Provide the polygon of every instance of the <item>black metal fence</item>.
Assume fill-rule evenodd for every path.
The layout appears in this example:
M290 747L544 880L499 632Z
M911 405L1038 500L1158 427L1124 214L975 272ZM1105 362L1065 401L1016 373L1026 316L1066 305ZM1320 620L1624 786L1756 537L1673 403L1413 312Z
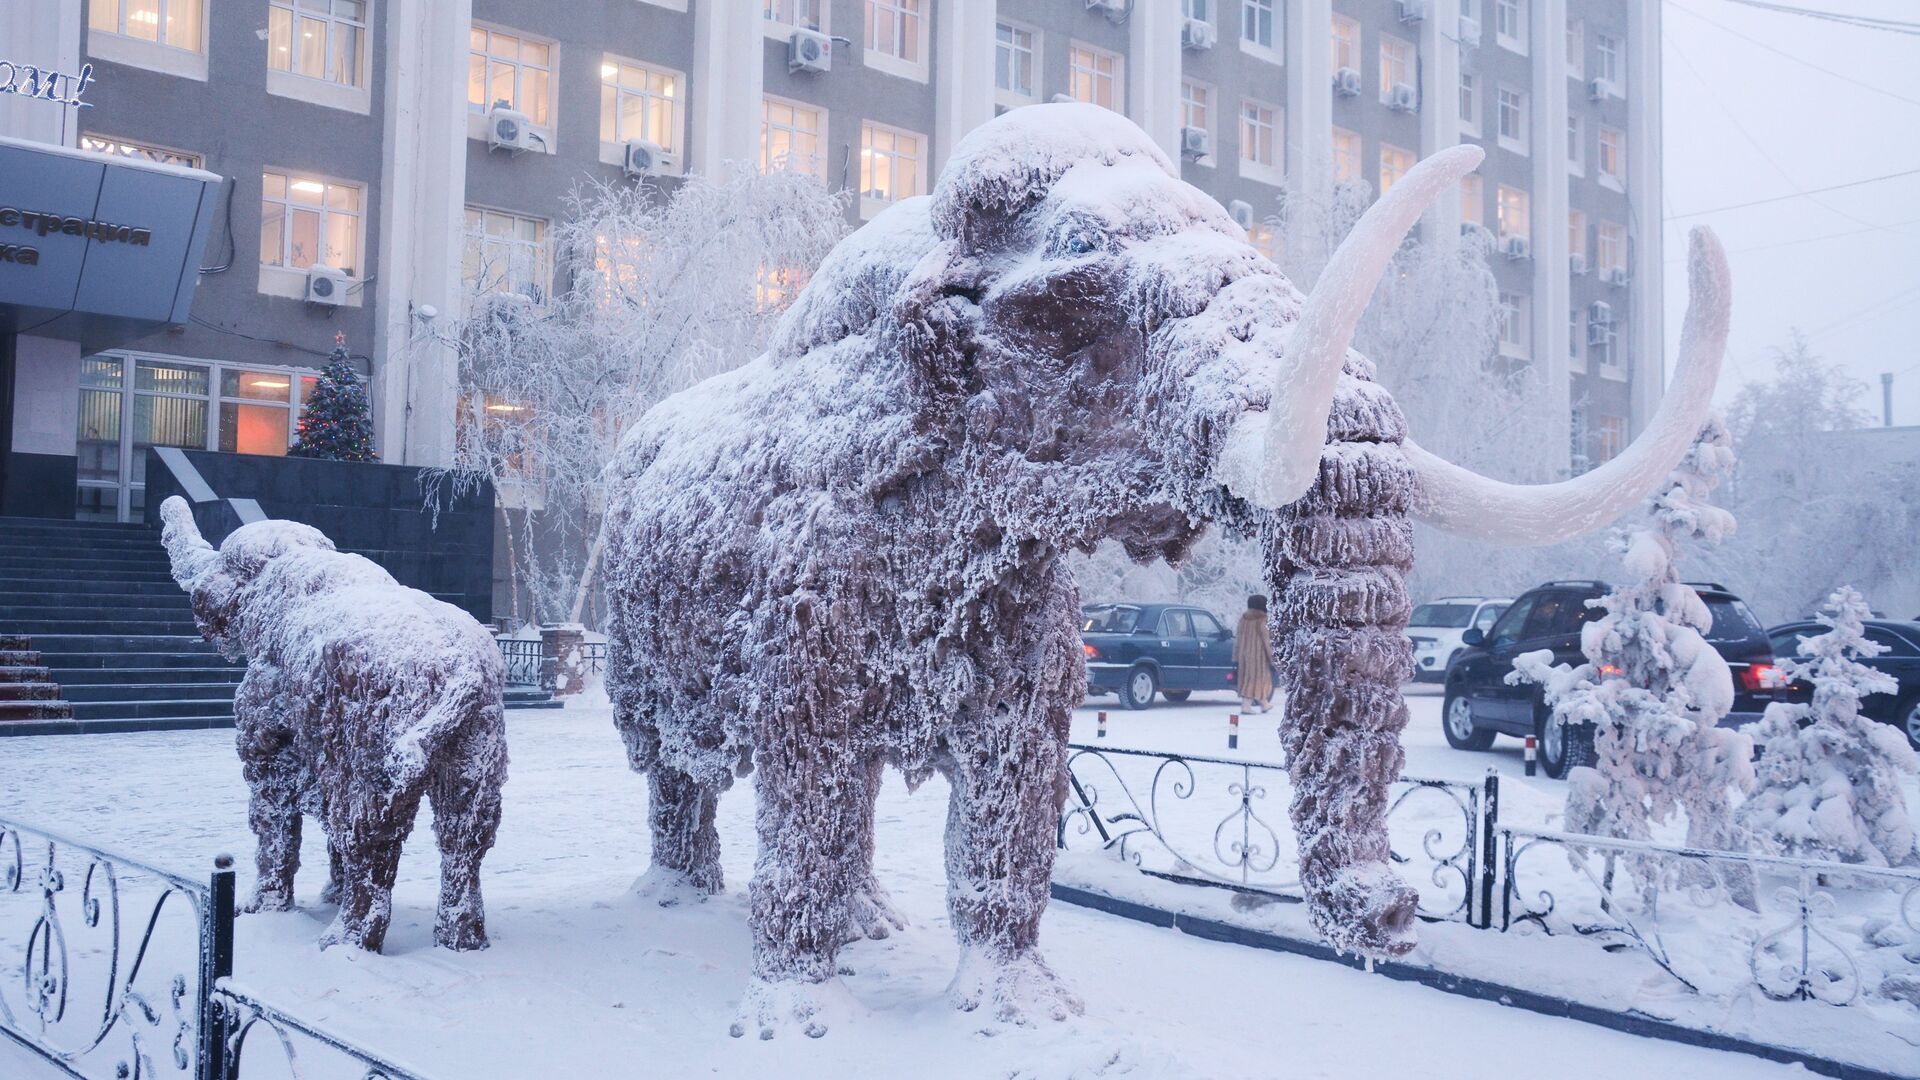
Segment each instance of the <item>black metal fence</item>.
M251 1032L271 1030L273 1044L250 1059L279 1055L295 1076L316 1075L301 1068L301 1050L331 1058L343 1074L362 1080L422 1080L412 1073L276 1008L234 984L235 872L230 858L221 856L207 879L193 880L35 828L0 819L0 965L0 1026L0 1033L47 1063L55 1072L83 1080L173 1078L241 1080Z
M548 642L537 639L503 638L497 639L507 665L507 681L510 686L532 687L553 691L558 683L559 657ZM586 675L604 675L608 646L603 642L582 642L577 647L577 661Z

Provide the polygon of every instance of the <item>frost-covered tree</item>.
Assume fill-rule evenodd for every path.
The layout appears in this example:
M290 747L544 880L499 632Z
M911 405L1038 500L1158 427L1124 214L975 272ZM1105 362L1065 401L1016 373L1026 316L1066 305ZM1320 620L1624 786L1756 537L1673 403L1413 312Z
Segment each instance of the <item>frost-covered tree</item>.
M794 172L730 168L719 177L691 176L669 190L653 184L594 185L571 195L567 221L554 228L553 245L563 284L545 304L501 292L500 275L484 262L473 268L474 294L455 335L461 358L462 414L454 464L455 474L492 480L509 515L508 541L516 580L532 597L535 619L580 622L592 591L603 538L605 468L625 430L651 405L686 386L751 359L818 263L845 232L844 195L829 193L817 180Z
M1721 501L1743 521L1741 533L1706 562L1715 578L1730 583L1768 620L1804 617L1844 583L1858 586L1877 607L1920 595L1911 538L1920 530L1920 465L1875 455L1872 433L1850 436L1841 433L1866 428L1872 416L1864 406L1867 385L1814 353L1806 338L1795 330L1785 345L1773 350L1773 377L1745 384L1727 406L1728 425L1741 449L1741 467L1727 486Z
M1866 694L1898 692L1895 679L1858 661L1881 654L1886 648L1865 638L1863 623L1871 614L1864 597L1848 586L1835 591L1818 619L1829 631L1801 639L1798 659L1780 658L1781 667L1793 678L1812 682L1812 704L1777 702L1769 706L1762 720L1746 728L1763 747L1756 788L1737 816L1766 850L1788 855L1880 866L1920 863L1914 824L1903 794L1903 778L1920 770L1920 759L1899 729L1861 715L1860 702Z
M1547 700L1568 733L1570 761L1592 760L1570 771L1564 822L1569 831L1629 839L1650 839L1652 826L1684 813L1689 845L1739 851L1747 846L1733 816L1730 794L1752 787L1751 740L1739 732L1716 726L1732 708L1733 688L1729 666L1704 637L1711 627L1711 612L1693 588L1681 582L1675 564L1683 543L1719 544L1734 531L1733 515L1709 502L1712 491L1734 466L1730 435L1722 423L1711 419L1663 488L1650 498L1648 524L1615 535L1611 546L1622 557L1627 580L1594 604L1605 614L1582 627L1582 649L1589 662L1577 668L1552 664L1549 650L1518 656L1511 680L1543 683Z

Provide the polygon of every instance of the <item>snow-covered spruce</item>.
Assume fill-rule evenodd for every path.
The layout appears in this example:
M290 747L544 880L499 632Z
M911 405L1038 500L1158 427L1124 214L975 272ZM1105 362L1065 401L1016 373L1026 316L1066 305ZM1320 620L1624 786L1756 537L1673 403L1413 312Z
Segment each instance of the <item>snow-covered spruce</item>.
M755 775L759 845L752 896L753 976L736 1031L822 1030L845 996L828 984L852 912L872 902L871 813L877 762L898 766L912 783L939 769L952 781L947 854L950 914L963 952L951 999L1010 1020L1065 1015L1080 1008L1035 951L1065 781L1066 718L1086 687L1076 591L1062 556L1114 538L1136 559L1181 558L1211 521L1326 553L1316 565L1359 567L1386 595L1371 611L1301 601L1302 623L1336 616L1384 639L1406 618L1393 555L1369 530L1402 537L1415 477L1430 473L1500 505L1552 500L1555 520L1517 538L1545 543L1626 509L1672 467L1712 388L1719 342L1696 332L1678 379L1687 389L1619 463L1540 494L1518 491L1388 447L1377 452L1387 487L1365 470L1321 482L1353 486L1341 504L1381 518L1322 516L1288 530L1268 517L1315 486L1342 379L1355 321L1408 229L1482 154L1454 147L1417 166L1362 218L1310 296L1301 297L1208 196L1177 180L1172 164L1144 132L1110 111L1074 103L1016 109L972 131L955 150L931 197L899 202L838 246L782 321L765 356L664 401L633 426L616 459L607 555L612 640L609 688L632 765L653 775L657 813L650 887L718 888L708 802L740 775ZM1328 838L1326 872L1308 897L1331 936L1345 947L1402 950L1407 935L1378 929L1400 911L1380 819L1398 755L1384 750L1360 777L1332 755L1301 768L1311 787L1341 796L1298 803L1304 833ZM1361 724L1368 748L1391 742L1399 701L1390 685L1356 722L1351 696L1336 693L1301 726ZM1725 299L1717 248L1702 239L1715 272L1689 326ZM1463 516L1442 494L1413 509L1449 520Z
M323 533L299 523L271 520L242 525L215 550L202 539L185 500L173 496L162 505L163 537L175 580L189 593L199 630L227 655L250 663L235 701L237 745L251 793L248 818L258 838L258 886L249 911L291 908L303 813L320 817L334 865L325 897L339 901L337 918L321 939L323 946L342 942L378 952L387 931L398 859L423 795L431 801L442 866L435 943L458 951L487 947L478 870L497 833L507 761L502 710L504 663L492 636L464 611L397 583L379 566L361 556L337 552Z
M1569 772L1565 824L1570 831L1637 840L1649 839L1651 826L1684 811L1689 846L1738 851L1748 849L1745 831L1734 821L1731 795L1753 785L1751 739L1719 724L1733 706L1731 669L1706 639L1713 617L1695 589L1681 582L1675 564L1683 542L1719 544L1734 531L1733 516L1710 502L1711 491L1733 470L1731 438L1718 418L1709 420L1665 487L1649 501L1649 524L1617 535L1613 547L1622 556L1627 581L1589 605L1604 614L1582 626L1582 649L1589 662L1575 669L1550 663L1552 652L1543 650L1517 657L1509 682L1538 681L1568 736L1571 760L1579 762L1590 737L1593 762ZM1742 902L1752 903L1750 876L1738 873L1724 882ZM1654 888L1656 867L1642 864L1643 888Z
M1878 655L1887 648L1866 638L1862 621L1872 616L1864 598L1849 586L1831 595L1819 620L1829 630L1800 640L1799 659L1780 658L1788 677L1813 683L1812 704L1770 704L1762 720L1746 729L1762 746L1756 788L1739 809L1738 818L1765 850L1792 856L1880 866L1910 866L1920 862L1913 820L1901 787L1901 775L1920 771L1920 759L1899 728L1860 715L1861 699L1868 694L1898 692L1895 679L1858 661Z

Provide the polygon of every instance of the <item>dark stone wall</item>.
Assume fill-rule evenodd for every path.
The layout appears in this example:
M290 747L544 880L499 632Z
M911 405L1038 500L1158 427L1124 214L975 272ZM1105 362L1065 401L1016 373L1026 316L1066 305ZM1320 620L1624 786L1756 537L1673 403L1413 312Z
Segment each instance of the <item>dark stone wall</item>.
M218 499L195 503L157 453L150 450L147 467L147 521L157 527L159 506L169 494L187 496L204 537L216 545L242 523L230 500L253 498L268 517L302 522L323 531L339 549L363 555L387 569L398 581L461 607L485 624L492 618L494 495L490 484L457 496L449 484L435 484L433 472L417 467L194 451L183 452Z
M77 480L77 457L5 451L4 467L0 469L0 516L73 519L75 511L75 491Z

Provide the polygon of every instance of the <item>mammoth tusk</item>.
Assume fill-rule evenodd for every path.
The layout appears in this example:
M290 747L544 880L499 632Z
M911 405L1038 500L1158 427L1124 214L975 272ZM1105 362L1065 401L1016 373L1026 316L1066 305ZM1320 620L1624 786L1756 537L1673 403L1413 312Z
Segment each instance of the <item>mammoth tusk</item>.
M160 513L163 522L162 543L168 553L172 577L182 588L191 589L193 581L217 562L219 553L201 536L186 500L172 495L161 504Z
M1334 254L1303 305L1275 374L1271 400L1266 410L1245 412L1228 432L1215 477L1234 494L1260 506L1276 510L1303 495L1316 478L1334 392L1356 327L1375 289L1408 232L1433 201L1480 164L1485 152L1472 145L1459 145L1432 155L1416 165L1364 214Z
M1593 531L1613 521L1649 494L1683 458L1708 416L1728 333L1732 290L1724 252L1711 230L1699 227L1691 231L1689 257L1690 301L1683 326L1676 374L1648 427L1623 453L1595 470L1564 482L1534 486L1508 484L1486 478L1437 457L1408 441L1403 446L1418 480L1413 516L1446 531L1491 542L1517 546L1548 544Z

